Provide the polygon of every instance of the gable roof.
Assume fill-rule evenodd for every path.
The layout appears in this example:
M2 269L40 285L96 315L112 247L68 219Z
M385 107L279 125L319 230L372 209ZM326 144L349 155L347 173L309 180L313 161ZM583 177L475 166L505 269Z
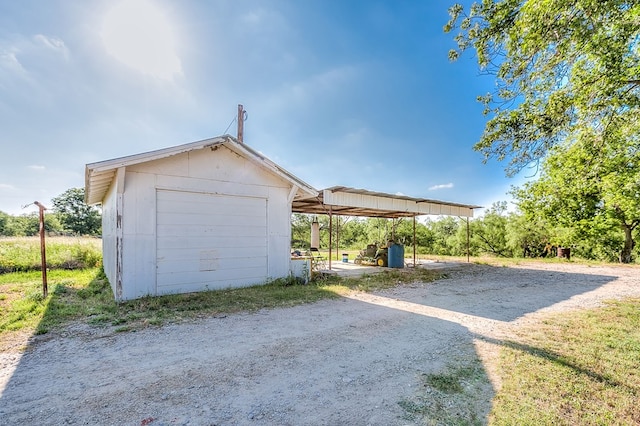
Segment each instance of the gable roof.
M223 145L244 158L280 177L293 185L297 186L302 193L302 198L318 196L318 191L308 184L276 164L263 155L243 143L238 142L235 138L229 135L222 136L203 140L176 146L99 162L87 164L85 170L85 202L90 205L102 202L115 177L118 168L149 162L197 150Z

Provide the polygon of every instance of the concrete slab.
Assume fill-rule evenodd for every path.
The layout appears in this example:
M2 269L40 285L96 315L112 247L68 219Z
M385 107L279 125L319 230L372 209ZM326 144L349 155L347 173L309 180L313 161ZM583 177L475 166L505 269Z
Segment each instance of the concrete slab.
M375 274L391 269L386 267L371 266L353 263L353 261L348 262L336 261L331 261L331 270L323 270L319 272L336 274L339 276L361 276L367 274ZM461 265L463 263L457 262L445 262L434 260L417 259L417 267L428 269L442 269L454 267ZM412 262L412 259L405 259L405 262Z

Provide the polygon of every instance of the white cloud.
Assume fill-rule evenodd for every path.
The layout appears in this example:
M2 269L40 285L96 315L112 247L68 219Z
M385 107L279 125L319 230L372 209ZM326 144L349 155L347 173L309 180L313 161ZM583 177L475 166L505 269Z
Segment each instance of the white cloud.
M448 184L442 184L434 185L428 188L428 190L432 191L436 190L453 188L455 184L451 183L446 183Z
M16 74L25 74L25 69L17 58L15 51L0 50L0 67L11 71Z
M45 46L45 47L54 51L60 53L67 59L69 55L69 51L65 44L61 39L54 37L48 37L42 34L38 34L33 37L36 43Z
M16 189L13 185L0 183L0 190L12 190Z
M46 168L45 166L39 165L29 165L28 168L32 170L45 170Z
M177 52L178 48L174 25L167 14L156 4L148 0L129 0L119 2L108 11L104 19L100 35L108 53L122 63L142 73L161 79L172 81L176 75L182 75L182 64Z
M42 81L50 81L52 76L60 67L57 61L61 58L69 59L69 51L62 39L55 37L49 37L38 34L30 37L19 35L7 40L0 39L0 88L17 93L23 93L25 97L38 97L39 94L21 92L15 89L15 83L22 84L26 82L31 87L40 86ZM20 80L15 80L16 76Z

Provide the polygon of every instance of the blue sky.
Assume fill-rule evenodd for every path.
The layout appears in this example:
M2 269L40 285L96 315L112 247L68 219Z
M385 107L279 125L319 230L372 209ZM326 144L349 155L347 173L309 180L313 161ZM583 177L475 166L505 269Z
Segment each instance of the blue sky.
M471 149L484 129L485 118L475 97L492 90L495 81L480 74L471 52L452 64L446 54L454 46L453 35L441 31L448 18L447 9L455 0L410 1L266 0L201 1L132 0L120 1L0 0L0 210L15 215L36 210L21 207L36 200L50 206L50 199L73 187L84 187L84 164L237 132L235 123L227 130L237 112L237 104L242 103L249 114L245 127L245 142L317 189L339 185L489 207L493 201L508 200L507 189L522 182L523 178L506 179L502 163L483 164L481 155Z

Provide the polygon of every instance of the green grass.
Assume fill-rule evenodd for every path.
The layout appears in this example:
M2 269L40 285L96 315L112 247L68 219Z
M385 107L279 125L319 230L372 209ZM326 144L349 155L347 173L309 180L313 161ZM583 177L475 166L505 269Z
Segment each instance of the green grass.
M491 385L479 359L475 357L470 359L460 359L448 366L441 372L422 375L421 392L412 398L405 398L398 402L404 413L403 418L414 424L439 425L478 426L485 424L485 417L483 411L485 405L484 396Z
M621 425L640 424L640 303L640 299L612 302L603 308L556 316L523 332L522 337L518 342L508 342L503 350L501 364L503 385L496 397L490 419L493 425L533 424L540 425L569 425L578 424L601 425Z
M82 303L83 299L79 297L68 300L66 295L72 293L84 294L101 282L95 279L98 268L81 270L59 270L49 271L47 278L49 295L46 299L43 298L42 283L42 274L38 271L0 274L0 294L4 295L0 303L0 333L27 329L34 330L38 333L45 332L50 325L57 323L64 319L71 319L81 316L89 315L97 302L98 297ZM101 299L103 303L108 303L105 292Z
M517 339L503 342L497 367L503 384L494 397L488 419L483 411L487 404L479 397L491 389L485 370L478 358L460 360L435 373L422 375L422 391L398 402L404 413L404 418L414 424L443 425L477 425L486 424L495 425L640 425L640 298L610 302L605 307L555 315L520 331Z
M0 300L0 334L30 329L36 334L46 333L74 320L79 320L95 326L117 326L119 331L126 331L178 321L243 311L253 311L315 302L322 299L337 298L346 291L357 290L371 291L413 281L431 281L440 277L438 273L419 269L406 272L390 271L357 279L353 278L343 279L333 278L304 285L297 284L294 280L280 279L261 286L155 297L147 297L118 304L114 300L111 288L99 268L70 271L54 270L48 274L49 297L42 299L41 273L36 271L4 274L0 274L0 294L5 295Z
M88 237L45 237L47 269L82 269L100 266L102 258L100 239ZM37 270L41 270L41 250L39 237L17 237L15 238L0 238L0 274L10 272L21 272Z

